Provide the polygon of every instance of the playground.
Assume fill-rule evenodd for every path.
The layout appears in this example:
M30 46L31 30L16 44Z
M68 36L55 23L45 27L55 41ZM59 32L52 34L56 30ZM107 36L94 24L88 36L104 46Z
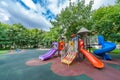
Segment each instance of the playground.
M23 52L19 54L4 54L0 55L0 80L51 80L87 80L120 80L119 73L120 75L120 57L119 53L118 55L111 54L111 55L113 59L112 61L108 61L102 60L105 65L106 66L102 69L99 69L95 68L86 60L83 61L79 63L78 62L74 62L72 65L68 66L66 64L62 64L59 57L55 57L46 61L42 61L38 59L38 56L43 54L49 51L47 50L39 50L36 49L32 50L26 50Z
M120 80L120 34L120 0L110 0L106 1L102 0L56 0L55 1L51 0L29 0L28 2L24 0L0 0L0 58L0 80Z
M89 31L87 29L83 29L83 28L79 31L78 31L77 35L71 35L71 39L68 44L67 47L63 37L60 42L53 42L52 45L51 49L46 50L42 49L30 49L15 51L11 54L10 52L5 52L8 54L1 54L0 57L0 80L51 80L49 79L54 80L120 80L119 73L120 75L120 54L110 54L110 51L114 50L116 48L116 44L112 42L105 41L103 36L99 35L98 38L98 44L96 45L100 45L103 46L91 52L90 50L90 46L88 45L91 45L88 38L89 37L88 35ZM78 37L79 34L80 36L82 32L82 36ZM84 35L83 33L84 31Z

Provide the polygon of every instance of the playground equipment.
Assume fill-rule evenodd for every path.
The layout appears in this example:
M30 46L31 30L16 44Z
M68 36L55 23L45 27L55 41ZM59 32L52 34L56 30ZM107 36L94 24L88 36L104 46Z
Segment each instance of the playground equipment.
M64 49L65 44L64 41L60 41L58 47L59 52L60 51Z
M83 54L94 67L99 68L103 68L104 66L105 65L101 62L103 61L101 61L95 57L92 53L88 52L89 51L85 49L84 46L84 41L83 40L79 40L78 43L78 52L71 52L73 51L68 52L67 56L62 59L61 62L66 64L69 65L74 61L77 56L80 56L77 54ZM72 48L73 46L73 41L72 43L71 41L69 46Z
M68 52L67 56L62 59L61 62L66 64L70 65L76 57L76 53L74 52Z
M90 31L84 27L82 27L77 33L84 42L84 45L85 49L89 50L90 48L90 38L89 34L90 36Z
M103 68L104 66L104 64L91 53L87 51L84 47L84 43L83 40L79 40L79 52L81 52L89 61L94 67L99 68Z
M72 38L70 42L69 40L69 44L68 48L69 47L66 53L65 51L64 53L65 49L65 41L63 39L59 42L58 43L56 42L52 43L54 44L52 45L56 47L50 49L47 53L41 56L39 56L39 59L44 60L51 58L58 50L58 56L59 54L61 58L61 62L66 64L69 65L75 60L79 59L77 58L82 58L84 61L85 56L88 60L94 67L99 68L103 68L104 66L104 65L101 60L100 60L93 55L93 54L88 51L88 49L90 45L89 36L87 35L91 32L85 28L83 28L79 31L78 32L76 36L75 34L71 36ZM100 51L97 50L95 51L93 51L99 54L98 52ZM79 35L81 35L83 36L80 36L81 38L80 40L79 37ZM103 52L107 49L103 50L104 49L104 47L102 50ZM103 44L104 39L101 43L100 41L101 44ZM110 50L113 49L115 48L110 48ZM64 56L61 55L63 54ZM66 54L67 52L67 56Z
M71 37L72 38L70 42L69 40L69 48L67 52L68 53L67 56L62 59L61 62L69 65L74 61L77 56L78 50L78 36L75 35L77 34L72 34Z
M69 65L77 58L81 58L82 55L83 59L82 57L83 60L85 56L88 60L94 67L99 68L103 68L104 66L104 65L101 60L97 59L93 54L88 51L89 47L90 47L90 43L89 36L88 36L90 32L90 31L85 28L81 28L78 32L77 34L79 34L75 36L77 37L74 36L76 35L72 35L70 36L75 37L71 39L74 41L69 43L72 44L68 47L71 47L73 49L73 53L72 51L68 53L68 55L64 58L63 59L61 62ZM83 39L81 40L79 40L78 36L79 35L81 35L79 36ZM85 42L85 46L84 44Z
M101 49L94 50L94 54L99 55L97 56L102 56L104 60L112 60L111 55L110 57L110 53L109 55L108 53L116 48L116 44L111 42L108 42L104 40L103 36L98 36L98 44L103 46L102 47Z
M58 50L58 43L57 42L53 42L52 44L53 48L51 48L48 52L43 55L41 55L40 54L39 59L44 60L46 60L52 57Z
M76 57L77 54L74 52L73 53L74 47L74 42L73 41L69 41L69 48L67 54L61 61L63 63L70 65Z

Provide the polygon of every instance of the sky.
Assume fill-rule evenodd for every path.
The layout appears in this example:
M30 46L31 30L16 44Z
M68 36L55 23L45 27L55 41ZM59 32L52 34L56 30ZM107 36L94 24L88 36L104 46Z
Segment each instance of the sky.
M21 23L23 25L27 28L36 28L41 29L47 31L49 31L49 28L52 27L53 27L51 23L50 24L50 20L55 20L56 15L59 14L60 14L61 10L67 7L68 5L69 7L69 0L0 0L0 22L6 23L9 24ZM93 9L97 9L102 6L113 5L115 2L115 0L94 0L94 4L92 8ZM85 3L86 4L88 4L90 0L86 0ZM77 2L77 0L71 0L71 2Z

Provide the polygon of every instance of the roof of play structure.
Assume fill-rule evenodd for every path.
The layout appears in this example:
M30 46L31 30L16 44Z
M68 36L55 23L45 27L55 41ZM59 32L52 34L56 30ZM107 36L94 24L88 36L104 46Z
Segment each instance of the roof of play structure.
M86 33L90 33L90 31L84 27L83 27L76 33L79 34Z

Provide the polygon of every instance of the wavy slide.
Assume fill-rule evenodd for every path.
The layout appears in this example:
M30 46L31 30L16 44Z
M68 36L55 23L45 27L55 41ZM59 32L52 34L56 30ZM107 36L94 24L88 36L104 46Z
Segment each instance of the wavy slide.
M66 64L70 65L76 57L76 53L72 52L68 52L67 56L62 59L61 62Z
M52 57L57 51L57 49L51 48L46 54L39 56L39 59L44 60L46 60Z
M104 65L101 60L97 59L93 54L84 49L84 43L81 39L79 42L79 48L80 46L79 50L88 60L94 67L99 68L103 68L104 66Z
M116 44L111 42L108 42L104 41L104 40L103 36L98 36L98 44L103 46L101 47L103 48L96 50L94 50L94 54L99 55L97 56L102 56L104 60L112 60L112 59L109 53L108 55L107 53L115 49L116 48Z

